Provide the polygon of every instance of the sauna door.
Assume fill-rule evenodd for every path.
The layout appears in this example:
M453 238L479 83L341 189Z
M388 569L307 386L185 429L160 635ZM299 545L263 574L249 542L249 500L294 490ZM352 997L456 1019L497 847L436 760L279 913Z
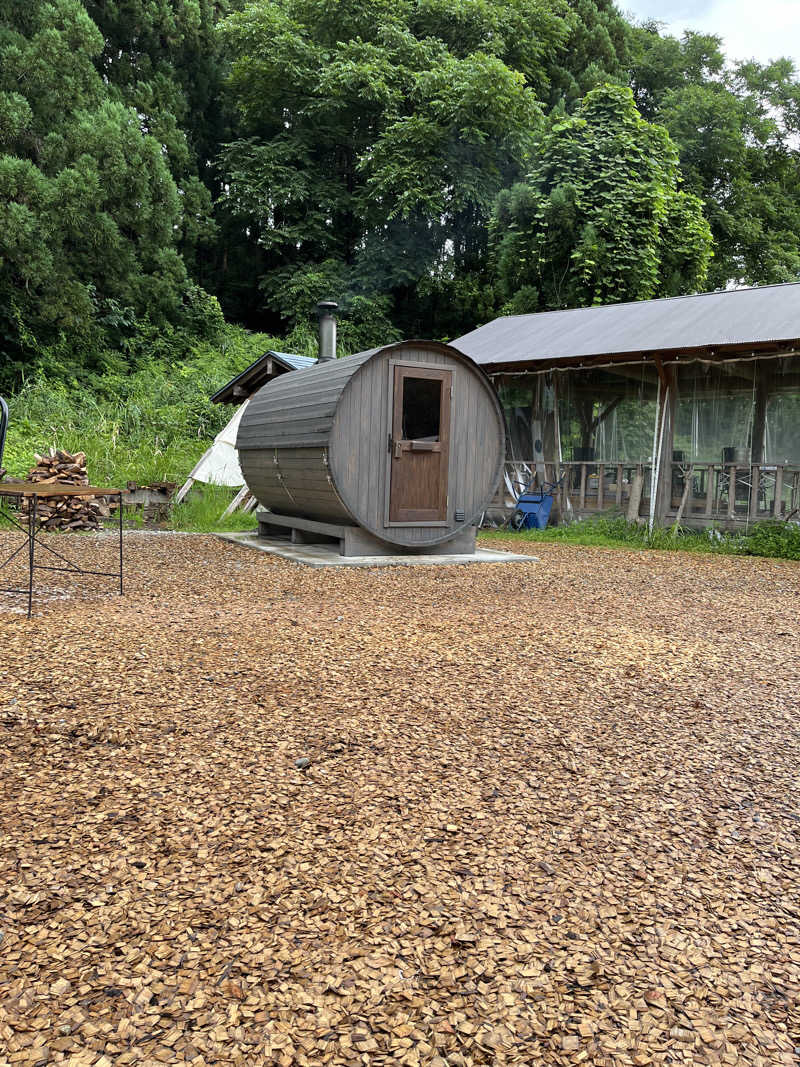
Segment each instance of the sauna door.
M418 523L447 524L448 478L452 371L409 365L395 365L393 369L393 396L391 412L390 470L388 525Z

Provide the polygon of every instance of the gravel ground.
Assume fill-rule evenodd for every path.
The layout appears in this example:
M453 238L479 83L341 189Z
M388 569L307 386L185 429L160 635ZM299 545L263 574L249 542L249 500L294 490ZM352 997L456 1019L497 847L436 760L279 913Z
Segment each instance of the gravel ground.
M797 1064L800 1060L799 565L776 561L536 545L531 565L341 570L309 570L205 536L127 536L127 592L121 599L93 578L79 588L55 574L56 596L38 600L30 623L13 597L0 596L0 1064L394 1064ZM113 538L60 537L53 545L99 565L114 552ZM0 532L0 559L14 539Z

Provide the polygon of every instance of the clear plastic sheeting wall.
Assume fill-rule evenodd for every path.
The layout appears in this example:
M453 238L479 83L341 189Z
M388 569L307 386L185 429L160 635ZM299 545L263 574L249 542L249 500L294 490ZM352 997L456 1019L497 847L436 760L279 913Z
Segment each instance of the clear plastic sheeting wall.
M768 464L792 463L800 464L800 389L792 394L780 394L773 397L768 408L766 425L765 460Z
M507 439L508 458L512 460L532 461L536 452L537 441L544 447L541 432L541 421L554 419L555 399L552 375L527 375L495 379L506 420L508 434ZM558 459L557 452L546 458L551 461Z
M528 485L557 484L563 517L614 511L651 522L677 521L734 528L767 518L800 520L800 355L717 360L667 361L663 367L663 381L653 360L602 368L582 368L495 378L507 418L509 433L505 486L511 501Z
M717 363L693 362L678 367L676 417L674 444L675 460L705 463L796 463L800 461L800 357L761 358Z
M653 363L598 369L573 369L535 375L501 376L496 379L509 430L509 459L516 461L634 463L651 463L660 378ZM709 363L699 361L674 364L675 408L674 460L707 463L800 463L800 356Z
M568 462L647 463L651 460L659 381L655 367L643 363L614 369L568 370L536 375L501 378L497 380L501 402L505 411L509 434L509 460L533 462L541 457L545 463Z
M580 372L559 372L557 385L562 456L565 461L592 461L612 463L631 463L650 462L653 446L653 432L658 396L658 375L653 365L625 365L617 369L598 369Z

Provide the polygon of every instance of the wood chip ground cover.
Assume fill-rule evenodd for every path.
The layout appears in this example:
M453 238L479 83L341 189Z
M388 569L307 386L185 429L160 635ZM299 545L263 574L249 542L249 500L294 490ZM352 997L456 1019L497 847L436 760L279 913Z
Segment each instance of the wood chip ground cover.
M535 545L539 562L510 566L309 570L208 537L130 535L126 538L128 593L119 599L98 580L53 578L58 598L38 601L30 623L12 597L0 596L0 1064L433 1064L797 1064L800 1054L799 782L800 566L785 562ZM112 558L113 539L67 535L57 541L88 563ZM15 539L0 532L0 553Z

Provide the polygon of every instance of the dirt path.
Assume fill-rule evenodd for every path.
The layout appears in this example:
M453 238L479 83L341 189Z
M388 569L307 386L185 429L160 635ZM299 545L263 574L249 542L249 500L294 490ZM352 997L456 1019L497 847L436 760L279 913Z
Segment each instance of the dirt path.
M128 537L128 592L121 600L95 581L80 598L60 575L62 599L39 603L30 623L0 595L0 1063L393 1064L797 1064L800 1060L800 714L800 565L785 562L535 545L539 563L501 567L308 570L207 537ZM114 549L108 540L59 539L88 561Z

